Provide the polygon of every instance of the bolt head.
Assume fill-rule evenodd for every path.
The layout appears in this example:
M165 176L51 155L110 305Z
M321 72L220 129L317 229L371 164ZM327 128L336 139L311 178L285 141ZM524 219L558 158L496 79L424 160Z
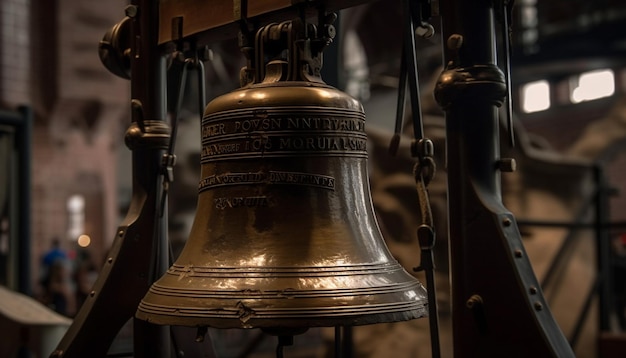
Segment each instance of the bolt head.
M133 18L137 16L137 12L138 12L137 6L133 5L130 5L125 8L125 15L131 18Z
M448 38L447 43L447 47L451 50L457 50L461 48L463 44L463 36L459 34L453 34Z
M503 172L515 172L516 170L516 162L514 158L503 158L499 160L498 161L497 165L499 170Z

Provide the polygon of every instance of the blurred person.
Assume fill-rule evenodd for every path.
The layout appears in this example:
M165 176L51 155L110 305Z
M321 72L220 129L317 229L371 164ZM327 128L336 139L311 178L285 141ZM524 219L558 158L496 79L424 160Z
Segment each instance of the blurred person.
M70 264L68 260L59 259L53 261L51 267L49 267L48 274L43 283L44 290L42 299L44 304L53 310L60 314L70 317L75 313L75 303L74 290L70 275Z
M42 267L44 271L44 275L47 273L56 261L64 261L68 259L66 252L61 248L60 240L56 237L51 240L51 248L43 255L42 260Z

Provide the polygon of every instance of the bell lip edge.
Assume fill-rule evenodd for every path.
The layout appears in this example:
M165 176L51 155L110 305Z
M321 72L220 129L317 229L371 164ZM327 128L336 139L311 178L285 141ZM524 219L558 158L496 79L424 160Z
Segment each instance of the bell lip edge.
M269 318L253 318L245 322L239 319L233 318L212 318L200 317L194 318L171 315L157 314L146 312L140 309L137 310L134 317L152 324L167 326L200 327L208 327L218 329L292 329L323 327L348 326L360 326L385 323L391 323L407 321L424 318L428 318L428 311L425 303L420 307L396 312L367 314L359 314L341 317L323 318L316 317L282 318L277 319ZM185 321L189 324L180 324ZM177 318L174 320L167 318ZM235 325L236 321L240 324ZM307 324L300 324L304 322Z

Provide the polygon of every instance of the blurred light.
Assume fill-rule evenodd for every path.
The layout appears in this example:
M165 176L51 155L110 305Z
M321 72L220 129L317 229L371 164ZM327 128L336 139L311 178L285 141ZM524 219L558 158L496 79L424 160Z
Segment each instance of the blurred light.
M67 206L68 221L67 236L68 238L72 239L76 238L84 232L85 220L85 198L81 195L76 194L69 197L66 204Z
M91 240L90 236L83 234L78 237L77 242L79 246L84 248L85 247L89 246L91 242Z
M550 107L550 88L549 83L545 80L538 81L532 82L525 84L522 88L522 110L526 113L530 113L545 110Z
M614 94L615 90L615 80L613 70L608 69L585 72L572 79L572 89L570 93L570 98L573 103L578 103L610 96Z
M83 211L85 204L85 202L84 197L80 195L72 195L67 201L67 205L68 211L73 212L71 213Z

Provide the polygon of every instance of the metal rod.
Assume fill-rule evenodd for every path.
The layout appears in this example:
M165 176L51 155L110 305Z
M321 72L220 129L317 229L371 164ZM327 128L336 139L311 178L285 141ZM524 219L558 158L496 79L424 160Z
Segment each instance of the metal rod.
M569 340L571 346L575 347L576 345L586 319L589 315L590 309L594 298L599 291L600 283L599 277L596 277L587 295L582 307L581 312L578 318L575 323L573 331Z
M17 268L16 272L17 278L16 287L18 291L27 295L31 295L32 291L30 273L30 262L31 232L30 228L31 216L31 189L30 185L31 179L32 145L32 108L23 106L16 111L0 110L0 125L5 124L15 128L14 132L14 141L17 147L17 173L13 176L9 175L9 183L17 183L16 187L17 197L15 201L17 205L15 218L9 215L10 219L15 225L17 252ZM9 170L9 174L13 173Z
M550 285L553 279L555 279L558 271L558 267L562 265L564 260L568 257L567 253L570 251L575 241L576 231L570 230L560 245L545 274L541 281L541 287L545 289ZM586 215L591 205L596 205L596 198L594 195L582 205L576 217L575 221L578 221ZM597 223L592 223L591 225L590 225L583 228L596 229ZM572 228L577 228L573 225L577 223L572 223Z
M159 20L159 0L133 0L128 10L133 11L134 16L131 37L135 41L131 46L131 99L140 106L140 115L135 117L132 121L141 121L139 128L145 128L149 125L148 121L157 123L163 127L166 116L166 107L165 58L161 53L158 46ZM164 358L169 357L171 351L169 326L158 326L134 318L134 353L137 358L149 357ZM168 268L169 262L167 228L167 214L157 209L153 215L152 249L145 252L150 253L150 266L146 283L150 284L160 277ZM163 184L163 175L157 175L156 180L155 202L159 203L158 208L166 206L162 197L164 193L160 190ZM154 154L161 157L161 165L165 150L156 150ZM135 161L140 158L133 158L133 166L140 166L143 164ZM172 140L171 133L168 139Z
M594 178L596 185L596 203L595 218L596 226L595 230L596 236L598 273L599 277L599 327L600 331L606 331L610 329L610 315L614 309L613 304L611 288L612 282L612 276L610 264L611 256L610 238L605 226L605 219L609 217L608 186L603 169L600 165L594 166Z
M412 113L414 138L418 140L424 137L422 125L421 102L419 91L419 80L416 56L415 39L415 22L416 20L412 14L411 6L409 0L403 0L404 8L405 23L404 36L404 45L403 54L406 58L406 65Z
M341 326L335 326L334 329L334 358L341 358L342 356L342 347L341 340L342 342Z
M396 114L394 132L389 148L389 153L395 156L398 150L404 121L406 100L407 74L407 57L405 53L407 50L405 45L402 49L399 78L398 79L398 89L396 109Z
M17 137L19 149L19 192L18 196L20 201L19 208L19 228L18 226L19 238L18 289L21 292L28 295L32 294L32 288L30 283L31 277L31 271L30 267L31 259L30 255L31 251L31 195L31 173L32 151L33 112L30 107L23 106L18 109L22 116L22 122L17 133Z

